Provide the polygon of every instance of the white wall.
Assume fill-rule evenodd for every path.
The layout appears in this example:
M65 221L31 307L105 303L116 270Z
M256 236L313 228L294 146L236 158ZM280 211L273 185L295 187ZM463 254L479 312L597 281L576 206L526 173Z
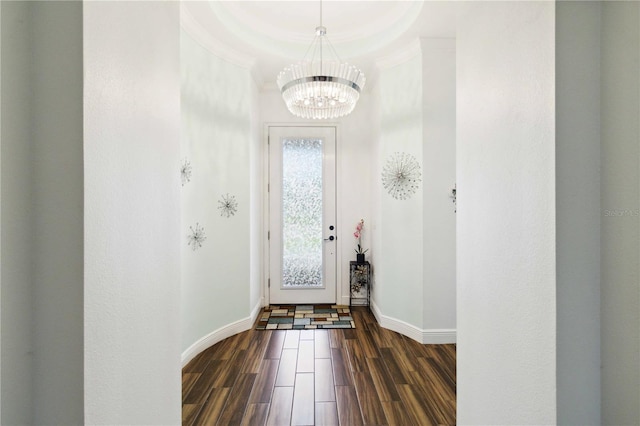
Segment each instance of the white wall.
M601 149L602 178L601 183L601 284L602 423L610 425L617 424L640 424L640 316L640 265L638 261L640 249L640 201L639 178L640 130L639 126L640 106L640 31L640 8L638 2L603 2L602 9L601 72L602 76Z
M380 233L380 249L376 256L376 289L374 302L381 315L385 316L421 329L423 320L423 192L419 189L408 200L397 200L387 193L379 178L372 183L375 191L380 191L380 223L376 225L376 231ZM423 116L422 61L418 41L415 45L400 62L381 65L379 73L380 121L379 158L375 159L382 169L389 158L396 152L411 154L420 164L422 176L421 189L425 183L423 160Z
M251 255L256 249L250 238L255 238L256 214L260 214L260 205L255 206L255 185L250 179L261 171L250 171L256 141L255 125L252 121L252 104L255 88L249 69L232 63L215 55L183 30L181 34L181 78L182 92L181 157L190 161L193 171L191 181L182 187L182 222L180 243L182 254L182 347L185 360L219 339L211 333L235 322L245 320L245 328L251 326L250 313L257 302L255 286L249 283L260 278ZM187 244L190 227L196 228L196 222L205 228L206 238L201 248L194 251ZM230 217L220 216L219 201L226 193L234 197L238 204L236 214Z
M29 95L30 81L30 7L28 2L4 2L0 3L2 13L1 53L2 57L2 95L1 104L2 116L1 153L1 226L2 230L1 251L1 332L2 350L0 362L2 366L1 388L2 398L2 424L28 424L32 423L31 402L33 398L32 319L33 306L32 239L32 155L30 129L31 99Z
M459 194L457 220L457 312L458 344L457 421L461 424L553 424L556 420L556 302L554 89L554 4L545 2L471 2L460 5L457 36L457 162Z
M374 132L372 125L371 92L366 85L356 109L350 115L328 123L320 121L311 122L299 119L288 112L279 91L272 88L260 91L260 116L263 123L295 123L301 125L317 124L338 125L337 152L337 179L338 183L337 206L337 224L339 280L342 284L341 294L338 295L338 303L349 304L349 261L355 260L355 248L357 243L353 235L357 222L362 218L366 221L362 241L363 248L371 248L371 239L373 223L371 215L371 191L375 184L371 182L370 168L373 160ZM376 254L371 249L366 255L372 262L372 268L376 269L375 258Z
M375 175L371 182L376 193L376 251L380 253L375 281L374 310L382 326L404 334L422 343L452 343L456 341L456 223L455 208L449 195L456 180L455 100L456 84L455 39L425 38L414 42L405 49L378 61L379 73L377 93L377 110L380 123ZM419 190L408 200L397 200L391 197L381 185L381 173L389 157L396 152L405 152L414 156L420 165L421 181Z
M250 89L251 121L249 153L249 182L250 188L249 193L250 205L249 220L250 268L249 291L249 309L253 310L256 306L263 307L263 291L262 287L264 274L263 267L263 211L264 207L263 202L264 171L263 166L264 161L262 149L262 137L263 131L260 116L260 95L256 84L252 79Z
M600 197L600 2L556 2L556 198L557 326L557 423L565 425L594 425L600 422Z
M455 39L435 39L421 39L422 60L423 118L423 202L423 313L422 328L424 332L423 343L455 343L456 312L456 215L450 192L456 181L456 121L456 84Z
M85 424L177 424L181 422L180 335L180 247L185 241L180 226L180 141L179 4L172 2L85 2L84 7L84 62L85 282L84 305L85 343Z
M381 274L381 270L378 263L376 254L382 252L382 236L380 230L380 225L382 222L382 203L383 191L374 187L371 191L372 224L371 228L370 241L373 265L371 280L372 288L371 299L371 303L375 304L378 299L378 278ZM381 137L381 128L380 120L376 119L372 124L373 131L372 146L371 150L372 158L372 163L369 173L369 179L374 184L382 185L381 176L381 172L382 168L380 159L381 145L380 141ZM373 117L379 117L381 97L379 84L375 84L371 89L371 113ZM381 321L380 314L376 312L377 304L373 306L373 312L380 324Z

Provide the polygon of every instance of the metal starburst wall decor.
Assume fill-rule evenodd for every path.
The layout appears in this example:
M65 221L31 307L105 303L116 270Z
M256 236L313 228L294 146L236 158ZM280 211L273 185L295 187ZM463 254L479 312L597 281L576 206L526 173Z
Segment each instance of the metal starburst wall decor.
M186 159L185 159L180 168L180 173L182 186L183 186L187 183L190 182L192 174L192 167L190 162Z
M409 199L417 190L421 181L421 177L420 166L416 159L412 155L401 152L396 152L390 156L383 168L382 173L382 180L383 186L392 197L399 200Z
M218 201L219 206L218 207L221 216L225 216L228 218L234 215L237 211L238 204L235 198L232 194L231 197L228 193L222 196L221 200Z
M203 246L201 245L206 239L204 228L199 225L197 222L195 229L190 226L190 233L187 237L188 241L188 244L194 251Z

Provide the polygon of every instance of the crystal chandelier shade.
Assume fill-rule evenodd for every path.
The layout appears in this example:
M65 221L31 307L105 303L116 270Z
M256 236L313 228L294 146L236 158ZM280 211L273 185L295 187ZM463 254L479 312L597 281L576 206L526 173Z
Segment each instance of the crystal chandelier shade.
M352 112L359 98L360 92L365 82L364 74L357 68L346 63L333 62L319 62L301 61L286 68L278 75L277 82L289 111L296 116L307 119L327 119L345 116Z
M310 48L314 46L313 53L319 52L319 60L314 61L314 57L310 60L305 60L292 64L278 74L277 83L287 107L293 115L306 119L332 119L351 114L358 100L365 83L365 75L356 67L339 61L331 45L326 37L326 28L322 26L322 10L321 8L320 26L316 28L316 36ZM324 42L330 47L336 59L332 61L324 61L322 55Z

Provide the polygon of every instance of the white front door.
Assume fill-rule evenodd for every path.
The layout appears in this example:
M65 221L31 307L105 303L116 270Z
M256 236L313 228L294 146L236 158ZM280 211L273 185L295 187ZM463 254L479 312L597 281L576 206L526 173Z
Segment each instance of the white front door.
M270 230L269 245L269 304L336 303L336 165L336 127L269 127L269 200Z

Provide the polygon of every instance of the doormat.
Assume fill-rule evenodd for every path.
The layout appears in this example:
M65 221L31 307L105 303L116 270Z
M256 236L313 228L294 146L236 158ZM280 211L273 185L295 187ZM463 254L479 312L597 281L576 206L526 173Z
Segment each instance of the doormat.
M256 330L284 330L291 329L295 330L312 329L324 329L355 328L355 324L348 306L338 305L272 305L265 308L258 319L256 326Z

